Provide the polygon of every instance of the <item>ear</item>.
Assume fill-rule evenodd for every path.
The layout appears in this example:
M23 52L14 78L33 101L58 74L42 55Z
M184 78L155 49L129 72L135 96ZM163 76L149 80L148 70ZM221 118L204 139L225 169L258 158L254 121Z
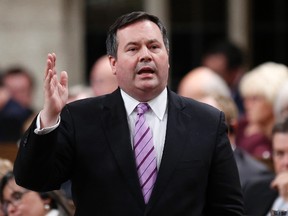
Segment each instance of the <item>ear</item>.
M116 66L117 62L116 58L110 55L108 56L111 68L114 75L116 74Z

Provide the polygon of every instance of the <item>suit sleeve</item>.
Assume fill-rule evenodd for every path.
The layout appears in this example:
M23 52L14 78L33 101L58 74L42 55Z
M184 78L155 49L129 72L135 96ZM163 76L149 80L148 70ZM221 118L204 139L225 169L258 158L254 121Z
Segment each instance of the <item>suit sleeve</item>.
M15 179L17 184L26 188L37 191L46 191L59 189L62 183L68 180L70 171L66 168L71 167L73 150L72 150L70 137L73 132L73 128L67 128L67 125L62 122L60 126L48 134L40 135L35 134L36 122L36 118L35 118L28 129L24 134L21 139L16 159L14 165L14 170ZM68 113L66 109L63 113Z

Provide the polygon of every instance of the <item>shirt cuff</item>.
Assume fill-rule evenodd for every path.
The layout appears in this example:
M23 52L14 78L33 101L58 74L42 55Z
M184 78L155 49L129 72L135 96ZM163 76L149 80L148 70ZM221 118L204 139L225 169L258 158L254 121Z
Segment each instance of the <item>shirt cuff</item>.
M57 122L55 125L48 127L42 128L42 130L40 124L41 110L37 117L36 122L36 129L34 131L35 134L40 135L44 135L49 133L56 129L59 125L60 124L60 120L61 120L60 116L58 117Z

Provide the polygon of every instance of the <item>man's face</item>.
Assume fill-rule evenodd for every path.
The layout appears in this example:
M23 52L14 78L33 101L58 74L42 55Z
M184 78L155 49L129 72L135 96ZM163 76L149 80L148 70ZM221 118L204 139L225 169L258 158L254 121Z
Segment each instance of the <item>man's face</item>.
M12 75L4 79L4 83L7 87L13 99L15 100L23 106L26 107L30 107L32 102L32 88L29 80L26 76L19 74L21 75Z
M288 133L276 133L273 137L273 157L274 167L275 171L277 174L284 171L288 171Z
M158 95L167 85L169 70L169 59L167 51L164 44L162 35L160 30L156 24L150 21L145 20L134 23L122 29L118 30L117 35L118 47L117 54L117 58L110 57L110 61L113 71L116 75L119 86L129 95L140 101L147 101L152 99Z

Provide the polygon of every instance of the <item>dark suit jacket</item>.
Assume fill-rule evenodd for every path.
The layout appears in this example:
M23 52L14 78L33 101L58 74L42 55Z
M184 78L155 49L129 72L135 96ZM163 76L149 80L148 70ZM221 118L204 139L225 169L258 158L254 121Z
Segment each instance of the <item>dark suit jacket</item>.
M265 175L267 176L258 177L249 180L244 191L245 213L245 215L250 216L266 216L269 211L270 211L272 206L278 195L277 191L271 188L270 185L272 181L275 177L274 175Z
M241 149L236 147L234 151L234 155L238 169L239 173L240 181L243 191L246 187L248 182L252 180L257 178L261 179L262 177L274 175L272 171L263 163L259 161L253 157L248 153Z
M72 182L72 189L73 197L76 207L76 215L131 216L186 216L217 215L226 216L243 215L243 200L237 168L231 147L227 137L223 113L213 107L185 98L181 97L168 90L168 116L166 137L163 155L156 182L149 203L145 205L138 180L125 107L119 89L111 94L105 96L77 101L66 106L62 111L60 127L46 135L34 135L35 121L22 138L14 169L17 183L25 187L38 191L58 189L63 182L70 178Z

